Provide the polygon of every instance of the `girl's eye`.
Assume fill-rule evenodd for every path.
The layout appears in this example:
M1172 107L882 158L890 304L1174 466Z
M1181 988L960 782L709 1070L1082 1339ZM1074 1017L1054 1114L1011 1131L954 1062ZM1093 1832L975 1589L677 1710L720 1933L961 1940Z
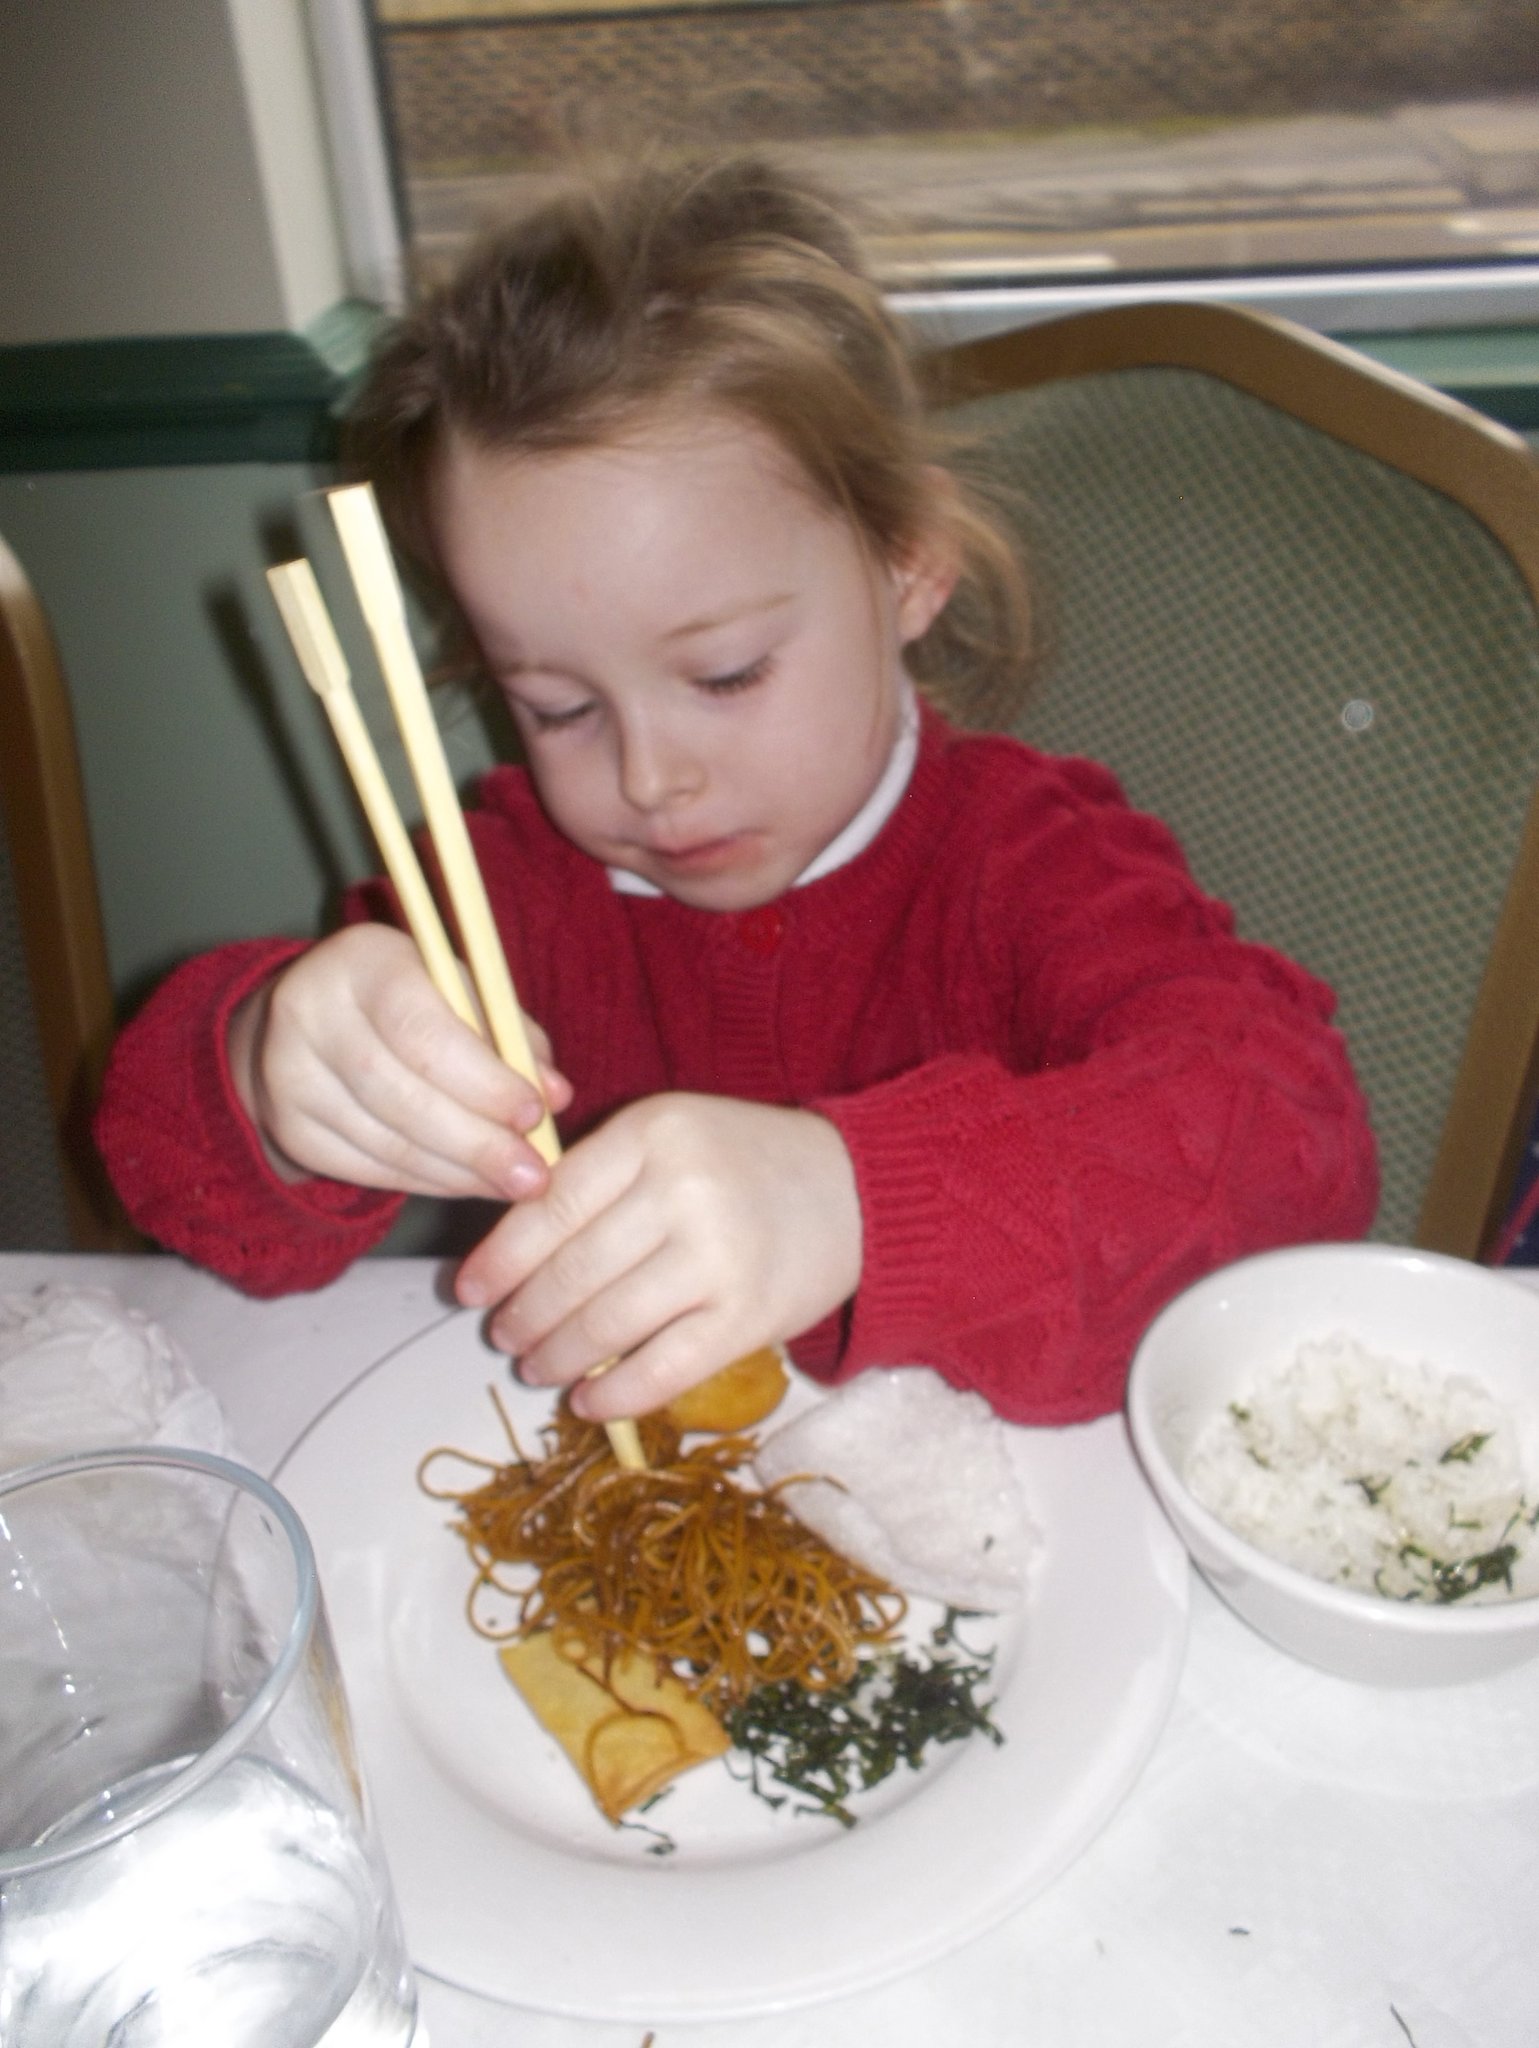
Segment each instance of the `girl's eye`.
M583 703L563 710L547 710L525 703L521 708L536 731L545 732L561 730L575 725L585 717L592 708L591 703Z
M748 688L764 679L771 669L772 657L766 654L749 665L723 675L698 679L697 687L711 695L726 695Z

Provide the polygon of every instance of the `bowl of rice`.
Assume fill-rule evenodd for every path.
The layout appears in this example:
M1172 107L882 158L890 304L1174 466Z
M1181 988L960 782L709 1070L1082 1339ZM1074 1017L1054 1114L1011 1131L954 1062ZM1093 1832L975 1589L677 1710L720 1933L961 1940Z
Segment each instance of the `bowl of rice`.
M1203 1576L1238 1615L1284 1651L1348 1679L1391 1686L1454 1684L1487 1676L1539 1653L1539 1293L1502 1274L1441 1255L1376 1244L1295 1247L1251 1258L1214 1272L1179 1296L1151 1323L1134 1356L1127 1399L1131 1436L1145 1473Z

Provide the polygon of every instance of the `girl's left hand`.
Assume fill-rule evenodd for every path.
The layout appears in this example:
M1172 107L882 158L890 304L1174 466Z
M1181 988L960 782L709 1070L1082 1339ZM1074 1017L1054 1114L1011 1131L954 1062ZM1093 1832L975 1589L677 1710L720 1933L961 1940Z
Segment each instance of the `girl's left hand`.
M631 1104L561 1157L542 1196L516 1204L463 1263L457 1281L458 1299L468 1307L491 1306L490 1339L517 1357L521 1377L528 1383L571 1386L608 1359L622 1361L573 1395L573 1409L596 1421L647 1413L738 1356L806 1330L854 1294L861 1270L861 1218L853 1167L837 1128L816 1113L709 1096L666 1093Z

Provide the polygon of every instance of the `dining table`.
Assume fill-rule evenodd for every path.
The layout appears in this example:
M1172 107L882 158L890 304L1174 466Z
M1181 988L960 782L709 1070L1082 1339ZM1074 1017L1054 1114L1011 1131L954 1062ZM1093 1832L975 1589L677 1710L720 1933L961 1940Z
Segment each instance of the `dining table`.
M1064 1870L995 1924L945 1952L836 1999L707 2020L597 2020L484 1998L422 1970L420 2048L733 2048L1407 2048L1535 2048L1539 2041L1539 1660L1476 1683L1408 1691L1351 1684L1288 1658L1250 1631L1192 1573L1185 1645L1169 1710L1130 1789ZM269 1475L321 1412L378 1363L455 1313L439 1261L389 1257L367 1258L322 1290L259 1302L172 1256L0 1253L0 1296L43 1288L99 1289L157 1325L223 1410L234 1457Z

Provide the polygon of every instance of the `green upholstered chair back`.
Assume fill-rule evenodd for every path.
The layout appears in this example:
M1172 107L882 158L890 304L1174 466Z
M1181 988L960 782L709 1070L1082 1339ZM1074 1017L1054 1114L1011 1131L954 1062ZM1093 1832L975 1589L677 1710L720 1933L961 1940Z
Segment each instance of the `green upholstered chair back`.
M1202 884L1234 906L1241 932L1283 948L1330 982L1380 1139L1384 1189L1375 1235L1473 1254L1496 1226L1531 1098L1539 948L1530 812L1539 765L1539 635L1532 546L1539 543L1539 476L1517 438L1302 333L1226 309L1197 307L1085 316L956 354L944 370L951 388L996 388L949 413L1004 489L1036 566L1044 632L1042 670L1016 729L1048 751L1091 754L1117 771L1133 801L1173 825ZM1428 437L1452 450L1435 486L1400 465ZM1505 911L1507 956L1475 1015ZM1530 520L1528 561L1513 558L1511 532ZM1458 501L1478 472L1482 514ZM1494 502L1509 539L1486 524Z

